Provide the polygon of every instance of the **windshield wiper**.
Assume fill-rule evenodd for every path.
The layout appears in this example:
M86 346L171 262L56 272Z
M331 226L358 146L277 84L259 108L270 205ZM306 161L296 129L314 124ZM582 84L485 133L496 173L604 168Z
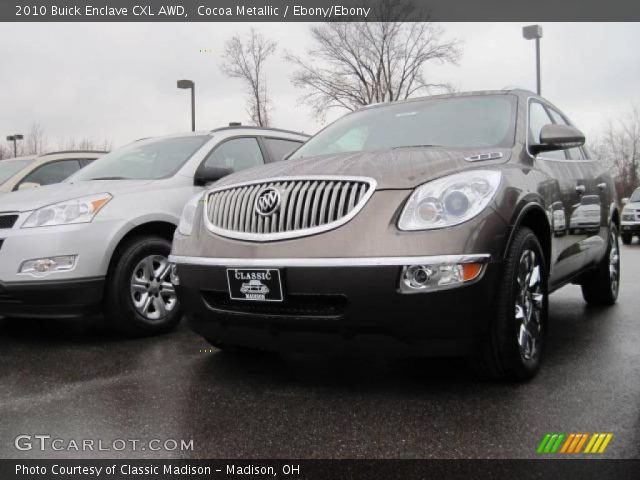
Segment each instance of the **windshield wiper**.
M127 177L117 176L106 176L102 177L98 177L92 178L89 180L125 180L129 179Z
M434 148L440 147L444 147L444 145L432 144L418 144L416 145L405 145L393 147L391 148L394 149L415 148L421 148L436 147Z

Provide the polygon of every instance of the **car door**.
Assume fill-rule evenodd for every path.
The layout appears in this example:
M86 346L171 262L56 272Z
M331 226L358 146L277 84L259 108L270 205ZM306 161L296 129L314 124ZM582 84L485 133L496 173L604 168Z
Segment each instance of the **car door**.
M582 269L585 263L585 256L580 241L582 239L573 234L570 227L571 217L580 204L584 175L579 162L575 162L568 159L565 150L543 152L535 156L535 167L544 173L549 180L540 186L542 195L545 199L547 212L552 232L552 254L550 283L552 287L562 283L577 272ZM532 99L529 102L529 124L528 140L529 144L539 143L540 133L543 126L554 122L546 106L538 100Z
M606 175L600 163L589 157L584 147L576 147L565 150L568 161L572 162L574 169L578 174L577 188L578 192L578 203L571 217L576 221L569 223L570 234L574 235L585 255L585 262L590 263L600 258L602 249L606 247L610 199L612 187L605 180ZM566 116L552 107L547 107L550 115L556 124L572 125Z
M63 159L44 164L36 168L23 178L14 188L14 190L19 190L21 185L29 183L41 186L49 185L59 183L67 179L67 178L81 169L81 163L76 159Z

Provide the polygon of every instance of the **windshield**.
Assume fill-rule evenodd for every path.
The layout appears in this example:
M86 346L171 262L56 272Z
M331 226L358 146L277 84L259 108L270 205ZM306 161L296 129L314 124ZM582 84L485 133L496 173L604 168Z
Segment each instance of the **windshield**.
M314 136L292 155L292 159L337 153L420 146L437 146L459 148L512 147L514 140L517 98L512 95L487 95L481 96L451 97L393 104L362 110L338 120Z
M630 198L630 202L640 202L640 187L633 192L633 193Z
M208 135L167 138L136 142L117 150L98 159L67 180L70 181L83 181L101 179L134 179L151 180L165 178L174 175L184 163L206 142L212 137Z
M0 161L0 184L4 184L8 180L17 173L33 161L33 159L25 159L23 160L16 160Z

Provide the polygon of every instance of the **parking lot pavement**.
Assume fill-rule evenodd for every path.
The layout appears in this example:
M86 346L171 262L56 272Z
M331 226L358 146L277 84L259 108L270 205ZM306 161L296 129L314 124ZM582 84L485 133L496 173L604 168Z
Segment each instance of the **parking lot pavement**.
M440 359L432 360L258 356L243 357L220 353L183 327L173 334L153 339L122 340L110 335L95 320L70 321L0 320L0 456L4 458L38 457L123 458L180 457L219 458L245 457L359 458L376 457L415 458L451 457L456 458L535 457L538 444L546 432L611 432L614 436L604 455L609 458L640 458L640 244L622 248L623 276L619 304L611 309L587 309L576 286L568 287L551 296L551 325L545 363L538 377L524 385L476 381L462 360ZM75 452L70 441L103 440L103 448L120 447L113 440L193 440L193 451L154 452L147 450ZM44 434L63 439L63 451L40 450L17 451L13 441L19 434Z

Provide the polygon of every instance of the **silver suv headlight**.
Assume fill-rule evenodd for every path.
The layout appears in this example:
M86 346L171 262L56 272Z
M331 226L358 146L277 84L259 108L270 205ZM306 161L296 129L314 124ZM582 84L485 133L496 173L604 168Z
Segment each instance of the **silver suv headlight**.
M398 229L408 231L434 229L457 225L465 222L473 218L486 208L496 193L501 181L501 173L497 171L485 170L474 170L452 175L438 179L420 186L412 194L404 208L398 223Z
M91 222L95 216L113 197L108 193L101 193L53 204L36 210L30 215L22 226L22 228L30 228L61 225L87 223Z
M182 235L186 236L190 236L193 230L195 219L195 215L199 204L202 200L204 196L205 192L200 192L189 200L183 209L180 221L178 227L178 232Z

